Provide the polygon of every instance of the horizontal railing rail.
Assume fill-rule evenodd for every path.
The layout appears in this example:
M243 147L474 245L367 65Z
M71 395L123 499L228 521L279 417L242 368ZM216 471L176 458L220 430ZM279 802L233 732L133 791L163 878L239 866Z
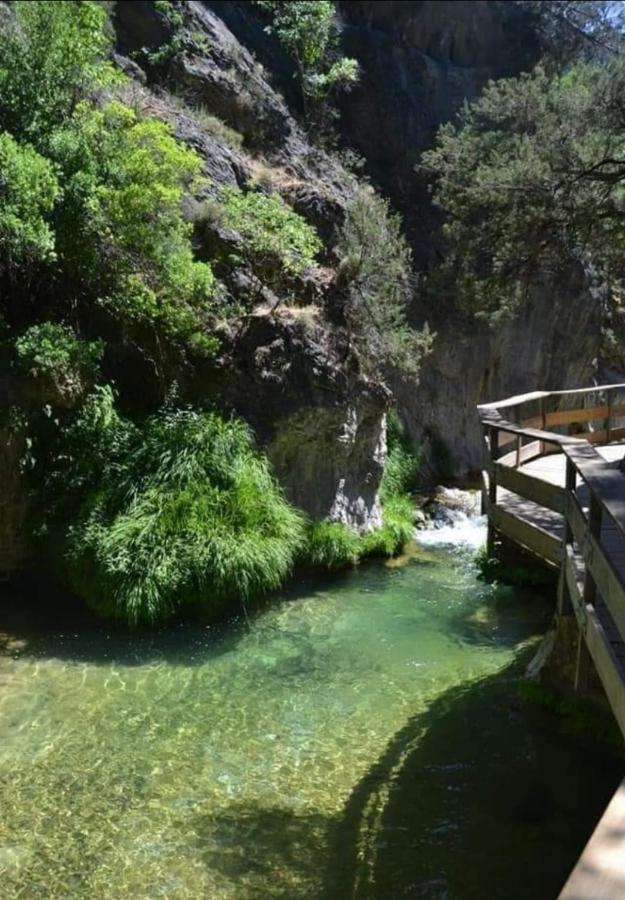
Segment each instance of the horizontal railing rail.
M529 393L477 407L484 433L484 464L482 476L483 510L489 517L489 553L493 553L494 536L499 533L560 569L558 600L560 613L574 612L579 626L579 646L575 678L577 687L583 679L584 655L593 660L617 720L625 736L625 472L603 458L594 445L625 439L625 402L617 394L625 391L625 383L565 391ZM565 458L565 483L555 483L539 474L540 464L529 470L522 468L530 461L557 452ZM559 522L560 536L552 523ZM567 429L567 433L550 430L554 428ZM565 402L565 408L552 408ZM505 502L499 502L499 489Z

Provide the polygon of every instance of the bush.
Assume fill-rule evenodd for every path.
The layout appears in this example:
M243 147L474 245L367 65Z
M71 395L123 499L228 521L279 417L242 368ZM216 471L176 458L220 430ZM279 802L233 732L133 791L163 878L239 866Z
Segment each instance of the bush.
M134 427L116 414L109 390L103 390L93 397L70 434L70 454L65 449L65 464L72 469L74 490L86 484L98 485L82 508L77 522L66 529L66 553L73 587L100 612L130 625L164 622L190 603L214 615L234 612L237 601L243 603L283 584L303 541L303 518L288 505L270 472L266 459L254 447L249 430L241 421L224 421L215 414L167 409L147 420L141 428ZM87 447L94 456L94 470L87 470L84 462L74 463Z
M0 134L0 273L4 267L11 271L21 269L25 276L33 263L47 261L54 257L54 233L51 226L51 214L59 192L59 187L52 164L28 145L20 145L10 134Z
M240 255L233 258L234 263L246 265L253 274L256 284L256 292L252 300L259 300L264 287L275 289L290 276L298 276L314 265L315 258L321 248L321 243L314 228L299 215L288 207L278 194L266 194L260 191L244 192L234 187L226 187L221 193L222 206L217 210L223 224L237 233L239 240Z
M304 561L314 566L332 570L342 568L356 563L360 554L360 539L357 533L350 527L338 522L318 521L310 524L307 536L305 552L303 556Z
M32 326L15 341L17 357L21 365L34 377L49 376L56 378L73 372L82 377L93 377L101 359L103 351L103 342L98 340L91 342L85 342L78 339L71 328L51 322L44 323Z
M408 541L413 537L414 529L414 508L410 497L405 495L388 496L383 504L383 523L381 527L362 537L360 556L364 558L377 556L390 557L397 554Z
M35 144L40 149L45 145L50 131L69 117L79 98L95 88L111 83L118 77L107 58L111 48L111 36L107 26L107 13L103 3L95 2L75 2L71 0L17 0L9 5L9 13L1 23L0 36L2 51L0 62L0 127Z
M348 209L337 245L340 262L339 277L345 288L345 302L344 315L349 330L358 347L365 368L377 372L389 366L408 373L416 374L424 355L430 347L432 338L427 325L420 331L410 325L407 315L413 289L411 251L403 234L400 218L390 211L388 202L369 189L361 189Z
M380 490L382 502L387 497L412 491L416 488L422 462L422 455L420 450L414 446L403 424L395 411L391 409L387 418L387 456Z
M183 194L197 184L202 169L199 155L175 140L168 125L155 119L139 119L131 109L114 100L99 110L81 102L67 127L55 132L50 141L50 153L63 172L64 202L57 218L59 259L74 284L84 284L123 321L150 323L165 331L170 337L187 339L207 327L215 291L215 281L209 264L194 260L191 242L192 226L184 222L181 209Z
M314 112L318 124L323 124L323 120L319 114L320 107L327 102L332 92L348 90L358 81L359 69L356 59L339 56L339 31L336 23L335 4L329 0L292 0L288 3L272 0L257 0L257 5L270 15L272 24L265 30L275 33L282 44L294 61L302 94L302 102L305 115L312 120Z

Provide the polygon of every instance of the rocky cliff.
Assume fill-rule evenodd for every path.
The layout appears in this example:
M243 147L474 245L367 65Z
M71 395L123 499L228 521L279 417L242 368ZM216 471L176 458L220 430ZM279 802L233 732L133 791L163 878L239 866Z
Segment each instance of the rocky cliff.
M342 99L339 125L342 144L364 157L366 173L403 215L418 270L425 271L444 253L439 214L430 203L428 186L414 168L421 152L432 144L438 126L453 117L464 101L475 96L488 80L513 74L536 62L538 46L531 20L521 8L510 2L431 2L427 0L339 3L344 51L358 60L361 76L357 87ZM590 381L599 354L601 307L589 281L574 264L567 283L537 285L531 301L515 319L494 330L458 313L453 297L415 298L412 315L417 326L427 320L438 335L418 383L403 381L393 386L404 418L415 440L426 445L431 471L439 476L464 476L479 466L480 444L474 409L478 402L542 386L561 389ZM327 239L331 237L353 186L353 178L329 154L312 149L297 119L299 111L291 64L274 37L267 35L252 3L217 1L191 4L197 25L210 36L210 50L194 63L184 56L170 75L175 85L188 85L229 123L241 128L268 165L264 175L278 185L298 210L311 219ZM241 104L259 114L248 119L240 111Z
M194 224L198 257L209 259L234 295L250 286L246 268L219 270L219 257L236 249L236 239L205 211L222 185L254 183L281 194L293 208L315 226L325 245L314 275L293 282L290 300L276 308L270 291L248 321L223 332L221 359L174 373L184 393L196 402L200 398L240 415L252 424L290 498L314 517L331 517L366 530L380 523L378 491L385 455L385 415L391 399L388 388L367 378L332 314L336 262L332 245L359 180L335 150L321 149L303 127L292 63L254 5L242 0L194 0L176 6L185 11L181 26L149 0L117 0L113 14L118 62L130 77L126 101L171 123L176 136L201 154L208 186L187 201L187 216ZM416 0L338 3L344 51L359 61L360 82L340 103L338 146L362 156L365 174L403 215L418 271L426 271L444 252L439 215L430 202L428 186L414 169L422 150L431 145L439 124L452 118L464 100L475 96L487 80L519 71L536 60L536 41L529 21L514 3ZM480 443L474 409L477 402L538 387L555 389L588 382L598 355L601 309L583 272L573 265L567 283L540 285L521 314L494 332L458 312L452 296L423 299L416 290L411 317L418 327L426 320L438 335L419 380L400 380L391 386L412 437L426 447L430 469L437 477L465 475L479 466ZM104 374L115 381L127 406L153 406L162 401L158 374L126 342L110 340ZM24 507L19 497L5 509L0 544L15 532ZM17 449L5 446L12 460ZM14 478L9 489L19 495Z

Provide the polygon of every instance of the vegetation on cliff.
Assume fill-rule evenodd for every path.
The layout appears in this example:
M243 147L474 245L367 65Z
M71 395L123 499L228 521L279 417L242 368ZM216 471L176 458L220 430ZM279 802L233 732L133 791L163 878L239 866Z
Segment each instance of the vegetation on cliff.
M393 554L412 533L412 510L404 478L383 486L384 525L365 539L340 522L311 523L287 501L247 426L236 418L187 401L175 391L178 377L217 355L244 330L247 313L295 299L323 254L340 272L331 274L348 348L371 379L395 369L415 372L428 341L407 323L412 287L410 254L397 217L371 187L362 188L347 206L340 232L323 244L315 229L274 189L248 182L217 188L205 177L200 153L176 137L172 125L133 101L127 76L111 62L113 37L107 5L94 2L16 2L0 5L0 170L0 333L2 370L22 380L28 402L9 416L26 437L23 465L31 491L31 528L42 556L99 612L131 625L163 621L192 606L203 606L211 615L225 613L282 584L296 563L304 561L330 568L372 553ZM356 64L339 56L333 3L291 4L288 12L263 4L281 41L296 60L311 126L313 110L327 109L333 89L356 78ZM114 384L124 353L139 359L158 389L161 405L132 403ZM208 225L219 239L198 254L197 225ZM156 4L178 34L184 23L183 11ZM188 215L188 199L195 201L196 214Z
M624 254L623 186L625 182L625 157L622 151L625 127L621 97L625 84L625 62L618 53L605 59L578 63L560 72L539 67L518 77L491 83L477 100L464 106L458 121L441 127L436 146L423 156L423 166L435 180L434 197L446 214L444 232L450 250L442 267L469 308L493 322L530 302L535 286L558 278L571 265L580 264L617 297L622 295L625 277Z

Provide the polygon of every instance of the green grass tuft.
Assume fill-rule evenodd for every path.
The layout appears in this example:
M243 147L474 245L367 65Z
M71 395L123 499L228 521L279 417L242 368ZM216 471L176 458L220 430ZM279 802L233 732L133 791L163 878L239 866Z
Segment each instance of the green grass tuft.
M383 508L383 523L380 528L364 536L361 541L361 558L376 556L391 557L397 554L408 541L412 538L414 530L414 509L411 499L407 494L387 496Z
M314 566L332 570L343 568L356 563L359 557L361 541L357 533L350 527L338 522L319 521L311 523L308 532L304 561Z
M267 460L255 449L249 429L240 421L225 421L216 415L185 410L167 410L149 418L142 428L134 428L122 419L107 420L109 457L100 458L100 478L77 523L67 530L67 557L74 586L99 612L130 625L163 623L182 607L194 605L212 614L235 612L240 604L281 586L290 573L304 537L303 517L288 504L269 470ZM83 443L93 436L84 421L79 435ZM104 420L100 409L95 419Z

